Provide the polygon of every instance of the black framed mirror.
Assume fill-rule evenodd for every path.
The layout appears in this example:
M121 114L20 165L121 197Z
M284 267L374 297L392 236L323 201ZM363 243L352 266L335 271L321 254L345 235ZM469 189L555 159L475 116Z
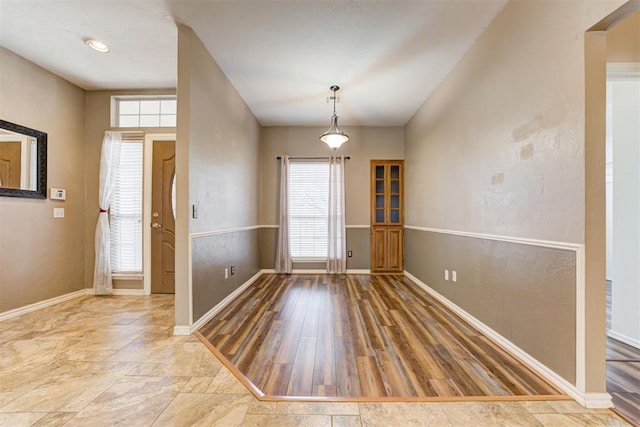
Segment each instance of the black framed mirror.
M46 199L47 163L47 134L40 131L6 121L0 119L0 196Z

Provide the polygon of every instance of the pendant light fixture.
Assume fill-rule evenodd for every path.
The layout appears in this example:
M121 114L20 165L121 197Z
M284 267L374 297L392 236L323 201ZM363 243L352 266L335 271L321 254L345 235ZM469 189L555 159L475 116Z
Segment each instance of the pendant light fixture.
M349 140L349 136L343 132L339 130L337 122L338 118L335 107L337 97L336 92L340 89L338 85L334 85L329 88L333 93L333 113L332 115L329 129L323 134L320 136L320 140L324 142L330 146L334 151L338 149L341 145Z

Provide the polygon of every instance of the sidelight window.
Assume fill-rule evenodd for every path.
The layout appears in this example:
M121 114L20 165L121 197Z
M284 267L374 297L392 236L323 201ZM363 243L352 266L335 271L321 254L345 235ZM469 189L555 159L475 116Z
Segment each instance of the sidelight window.
M111 260L112 272L123 274L142 273L142 241L143 237L142 222L143 174L143 143L139 140L122 142L120 160L115 187L110 206L111 246Z

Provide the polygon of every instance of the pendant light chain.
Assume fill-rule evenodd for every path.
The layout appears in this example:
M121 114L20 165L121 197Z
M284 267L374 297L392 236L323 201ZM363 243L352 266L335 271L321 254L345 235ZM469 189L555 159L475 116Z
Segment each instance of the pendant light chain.
M336 115L336 103L337 93L337 89L335 89L335 86L332 86L333 94L333 115Z

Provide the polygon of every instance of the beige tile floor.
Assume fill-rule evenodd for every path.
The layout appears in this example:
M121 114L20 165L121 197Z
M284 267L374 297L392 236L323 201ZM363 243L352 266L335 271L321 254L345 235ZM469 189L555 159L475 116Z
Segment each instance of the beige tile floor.
M218 360L194 337L172 337L173 315L173 298L166 296L136 297L96 297L86 296L18 317L0 322L0 426L190 426L332 426L336 427L369 426L619 426L628 424L608 410L588 410L571 401L412 403L347 403L261 402L254 398Z

